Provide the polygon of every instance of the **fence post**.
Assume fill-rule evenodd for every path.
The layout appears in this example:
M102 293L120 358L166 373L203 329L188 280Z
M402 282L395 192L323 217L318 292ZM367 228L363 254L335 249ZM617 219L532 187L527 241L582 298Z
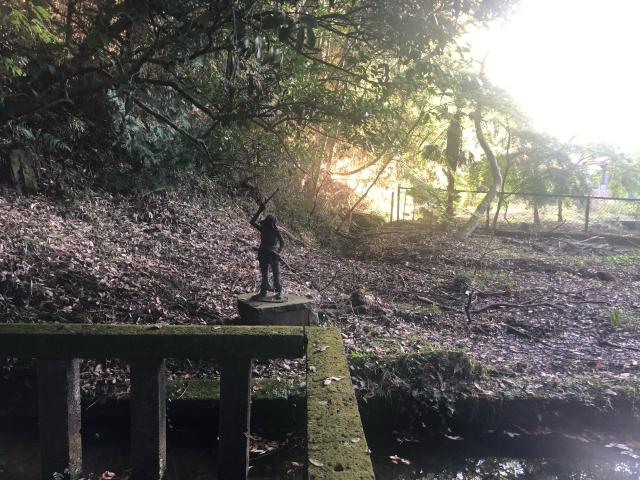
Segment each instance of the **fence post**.
M402 216L402 220L405 220L406 214L407 193L406 191L405 191L404 201L403 203Z
M164 473L166 466L166 363L164 359L137 359L131 362L131 392L130 399L131 421L131 448L132 480L156 480L164 478Z
M400 204L401 192L401 188L400 184L398 184L397 189L396 208L396 217L397 221L400 221Z
M41 451L41 466L43 479L51 479L56 472L62 474L69 468L72 478L82 470L81 430L81 399L79 377L79 359L53 360L39 359L37 363L38 409L38 416Z
M589 195L586 200L585 216L584 227L584 233L588 233L589 226L590 214L591 198Z
M221 372L220 389L219 434L218 465L218 479L223 480L246 480L248 475L249 457L250 413L252 359L247 359L220 361Z
M390 211L390 222L394 221L393 220L394 199L395 193L396 192L392 191Z
M562 222L564 221L563 214L563 204L562 197L559 197L558 200L558 205L557 220L558 222Z

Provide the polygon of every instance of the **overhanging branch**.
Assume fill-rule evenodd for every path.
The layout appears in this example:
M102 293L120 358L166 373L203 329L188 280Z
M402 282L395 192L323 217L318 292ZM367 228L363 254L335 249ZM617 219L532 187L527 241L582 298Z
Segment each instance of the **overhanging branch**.
M135 104L158 120L168 125L196 145L207 157L211 164L220 163L214 161L204 141L195 137L167 117L155 111L137 99L133 98Z

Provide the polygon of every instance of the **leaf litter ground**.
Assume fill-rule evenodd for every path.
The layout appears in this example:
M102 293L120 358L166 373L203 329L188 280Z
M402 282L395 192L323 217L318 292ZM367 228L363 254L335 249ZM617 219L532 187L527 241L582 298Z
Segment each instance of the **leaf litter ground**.
M637 388L640 365L640 248L609 246L597 237L584 242L561 238L524 240L476 236L464 243L449 235L424 231L415 225L397 225L355 242L339 253L301 241L294 235L286 235L285 257L291 268L284 270L287 291L312 297L318 306L322 324L340 326L347 351L381 356L423 351L424 347L463 351L479 364L489 367L493 373L475 379L468 387L478 395L498 395L515 390L528 395L563 394L580 378L580 389L593 385L613 396L625 389ZM46 197L24 198L5 191L0 197L0 314L2 321L171 324L220 324L236 318L235 297L240 293L257 291L259 278L253 246L258 242L248 222L249 215L227 197L187 199L175 193L155 192L135 199L92 194L73 201L55 201ZM128 382L118 361L86 361L83 373L85 392L120 395ZM256 374L302 380L301 362L276 361L256 367ZM216 366L210 362L171 362L172 378L209 377ZM11 361L3 369L10 373Z

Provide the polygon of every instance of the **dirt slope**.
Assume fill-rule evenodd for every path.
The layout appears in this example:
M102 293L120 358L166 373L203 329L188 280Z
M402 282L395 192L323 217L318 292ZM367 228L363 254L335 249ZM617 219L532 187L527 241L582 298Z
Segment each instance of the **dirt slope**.
M341 326L348 351L380 356L420 351L426 347L462 350L495 373L474 381L470 387L486 395L513 388L533 395L551 387L559 389L579 378L587 378L615 389L637 384L640 367L640 295L640 250L602 246L592 247L561 240L528 241L481 237L462 243L451 237L426 233L411 226L398 226L355 245L349 255L311 247L287 235L285 257L293 269L285 269L285 290L313 297L320 308L322 323ZM159 191L139 198L114 198L106 194L89 194L74 201L58 201L45 197L21 197L6 191L0 195L0 316L3 322L30 321L159 323L221 323L235 318L235 294L257 290L258 274L253 247L258 240L248 223L248 215L226 196L187 196ZM354 309L349 296L357 289L365 305ZM470 323L464 312L468 290L471 294Z

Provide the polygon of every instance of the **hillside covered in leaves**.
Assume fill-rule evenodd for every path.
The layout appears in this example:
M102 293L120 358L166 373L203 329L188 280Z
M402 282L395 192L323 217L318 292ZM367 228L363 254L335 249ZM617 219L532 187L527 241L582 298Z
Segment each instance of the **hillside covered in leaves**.
M428 384L452 400L462 392L483 396L580 396L584 401L636 394L640 355L637 315L639 277L636 268L638 249L561 240L521 240L478 237L463 243L453 237L411 226L397 226L342 243L340 250L322 245L285 223L285 290L312 298L318 307L321 324L340 326L354 370L354 379L363 397L389 394L415 382L414 388ZM237 294L257 291L259 275L253 247L259 242L248 222L249 211L210 184L208 192L161 192L135 197L119 197L96 192L74 201L55 201L43 196L25 198L4 190L0 202L0 311L4 321L165 324L219 324L235 321ZM393 373L394 361L420 361L421 355L434 365L420 373ZM300 375L286 362L276 362L270 369L283 377ZM177 374L206 375L211 372L186 370ZM443 400L429 390L424 401ZM433 357L427 352L442 352L443 357Z

